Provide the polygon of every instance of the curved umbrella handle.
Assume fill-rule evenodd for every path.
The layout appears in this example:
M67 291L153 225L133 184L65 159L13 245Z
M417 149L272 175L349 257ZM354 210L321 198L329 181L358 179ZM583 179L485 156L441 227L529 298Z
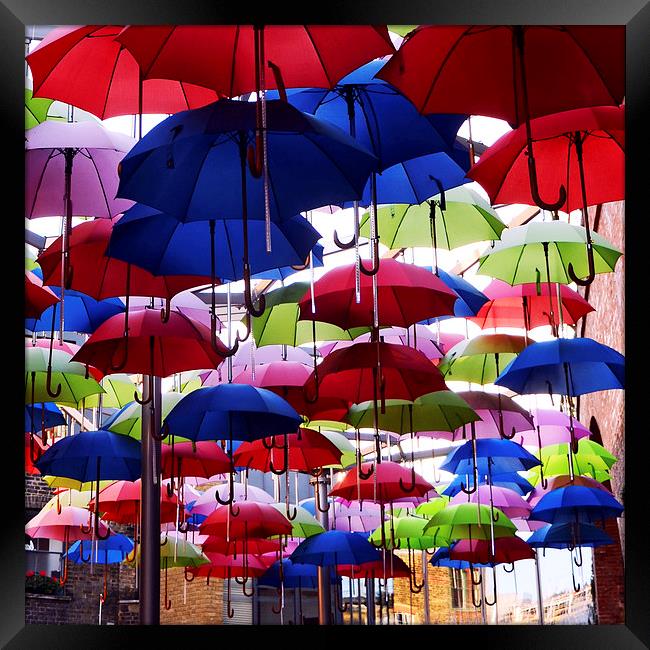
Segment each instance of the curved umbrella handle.
M342 241L339 237L337 232L335 229L333 236L334 242L339 249L344 250L348 250L354 248L356 244L356 238L354 235L350 241L346 242Z
M509 569L506 568L507 564L504 564L503 568L505 573L513 573L514 571L514 562L509 563L509 564L511 568Z
M368 480L373 474L375 470L375 463L372 463L369 470L365 472L361 469L360 456L358 456L359 460L357 469L360 480Z
M587 253L589 274L586 278L582 279L576 276L573 265L570 261L567 268L567 273L571 280L577 284L585 287L590 285L594 281L596 273L595 268L595 263L592 244L588 243L587 246Z
M246 586L248 579L247 577L244 581L244 583L240 583L242 587L242 591L244 595L245 596L250 598L250 597L254 596L255 592L255 588L252 577L250 580L251 582L251 589L250 593L247 591Z
M484 601L486 605L490 606L494 606L497 601L497 592L496 575L496 571L494 567L492 567L493 579L493 595L494 601L490 602L487 597L487 592L484 596Z
M273 613L278 614L281 612L283 605L282 592L281 588L276 588L277 596L278 596L277 605L277 610L275 605L271 605L273 606L271 608Z
M60 586L62 586L67 582L68 574L68 561L67 550L69 549L66 549L66 553L64 563L64 567L63 576L60 577L58 581Z
M129 312L130 268L130 263L127 267L127 290L125 315L124 326L124 352L123 357L119 364L115 364L113 360L114 354L111 355L110 364L111 371L114 373L122 371L125 367L128 359L129 337L128 335L129 331Z
M164 325L169 322L170 315L171 311L171 298L167 297L165 300L165 306L161 310L161 320Z
M293 506L288 506L290 507L285 508L286 515L285 515L290 521L294 521L296 518L298 513L297 512L297 507ZM293 508L293 513L291 513L291 508Z
M275 81L276 86L278 91L280 100L288 102L286 88L282 75L280 68L275 64L268 60L268 66L271 70L273 74Z
M258 308L256 308L252 299L251 284L250 271L247 264L244 273L244 281L245 285L244 290L244 299L246 308L249 314L253 317L258 318L262 316L266 307L266 299L263 294L257 297Z
M578 545L575 546L576 554L579 555L580 560L578 561L574 556L573 560L574 564L578 567L581 567L583 564L582 546Z
M247 151L247 159L248 167L252 176L256 179L262 177L263 167L263 139L261 131L258 131L255 137L255 144L249 144Z
M227 606L226 610L228 618L233 618L235 613L233 608L231 606L231 593L230 570L228 570L227 585Z
M138 403L139 405L144 406L151 403L153 399L153 392L151 392L148 398L144 399L140 399L138 395L137 391L134 391L134 401Z
M165 577L164 598L164 602L165 610L169 611L171 609L172 603L170 599L168 599L168 561L165 557Z
M477 485L476 478L474 475L474 484L472 488L470 489L466 488L464 483L461 480L460 485L460 490L464 493L468 495L472 494L472 493L476 492L478 486Z
M80 527L81 532L84 534L90 534L92 530L92 524L88 524L88 525L81 524Z
M195 574L188 570L188 566L184 566L184 578L186 582L193 582L195 578ZM191 578L188 577L191 576Z
M330 509L330 505L329 500L326 499L325 509L321 507L320 499L319 490L316 490L315 499L314 503L317 510L322 513L327 513Z
M335 605L337 609L340 613L345 613L348 608L348 603L346 602L343 603L343 606L341 606L341 600L338 583L335 588Z
M531 195L535 204L543 209L552 212L558 210L565 204L567 196L565 185L560 185L558 199L552 203L547 202L542 199L539 192L536 164L533 156L532 139L529 131L527 142L528 171L531 191Z
M399 482L400 487L405 493L409 493L413 492L416 488L416 476L415 472L414 467L411 467L411 483L408 488L404 483L402 477L400 477Z
M476 593L475 585L472 585L471 589L471 593L472 603L476 609L479 609L482 605L483 600L480 596L478 602L476 600Z
M30 431L30 458L32 463L36 463L42 456L42 452L35 446L34 441L34 433ZM57 513L60 514L60 511Z
M482 582L482 575L479 569L479 579L475 580L474 576L474 572L475 568L470 564L470 577L472 585L477 586L479 586Z
M326 470L322 467L319 467L312 470L309 470L309 474L314 477L317 478L321 476L324 472Z
M165 439L170 435L174 435L175 434L170 434L169 429L169 425L167 422L163 422L160 429L160 431L157 435L154 431L152 426L150 433L153 439L161 442Z
M57 387L56 390L52 390L52 372L51 361L48 365L46 379L46 390L49 396L53 398L57 398L61 393L62 388L60 382Z
M100 600L102 605L106 602L108 594L108 586L107 582L108 574L108 565L105 563L104 567L103 590L100 596Z
M84 557L83 552L83 541L80 541L79 552L79 556L82 563L86 564L90 562L92 557L92 545L90 551L90 552L87 558Z
M364 265L364 260L359 259L359 268L362 273L367 276L371 277L377 275L380 268L379 245L379 237L377 234L372 243L373 249L374 261L372 265L369 269L366 269Z
M274 474L274 475L279 476L283 475L287 470L286 464L285 467L279 470L275 469L272 458L269 461L269 471Z
M246 331L244 336L240 336L240 332L237 332L236 337L236 342L241 343L247 341L250 336L252 331L251 324L251 318L246 316Z
M580 583L576 584L574 571L573 567L573 563L572 561L571 566L572 580L574 592L579 592L581 588Z

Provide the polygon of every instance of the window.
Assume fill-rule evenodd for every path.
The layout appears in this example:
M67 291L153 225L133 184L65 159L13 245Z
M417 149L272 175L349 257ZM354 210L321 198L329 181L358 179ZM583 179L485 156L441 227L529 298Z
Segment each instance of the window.
M457 609L464 609L467 605L467 593L468 577L466 572L460 569L450 568L451 582L451 607Z

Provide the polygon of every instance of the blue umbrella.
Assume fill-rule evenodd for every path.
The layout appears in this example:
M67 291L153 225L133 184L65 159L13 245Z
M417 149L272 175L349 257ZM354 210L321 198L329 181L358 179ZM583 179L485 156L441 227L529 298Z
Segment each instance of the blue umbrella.
M25 408L25 432L36 432L40 431L44 428L51 428L57 426L62 426L66 424L65 417L58 407L53 403L45 403L41 404L35 404ZM32 418L32 409L33 411L33 421Z
M257 581L259 586L267 586L280 588L283 583L285 588L303 588L314 589L318 588L317 569L316 565L294 563L289 559L284 559L280 562L279 560L273 563L265 573ZM330 579L331 584L337 584L337 577L331 574ZM282 576L280 572L280 563L282 566Z
M119 298L111 298L99 301L81 292L67 289L65 293L65 319L66 331L92 333L106 320L116 314L121 313L126 309L124 304ZM40 319L25 319L25 328L30 331L53 331L53 324L60 319L60 302L48 308L41 314ZM49 287L60 299L61 293L60 287L51 286ZM34 269L34 273L42 279L42 272L38 269Z
M260 316L264 310L264 298L256 308L251 297L248 239L249 212L254 220L265 216L266 250L271 251L271 220L284 220L309 209L360 197L367 178L377 165L377 159L338 128L304 113L281 100L266 103L267 127L264 133L264 147L257 146L255 156L246 157L257 131L256 106L253 102L222 100L202 108L173 115L149 132L123 159L118 195L138 201L169 214L181 221L210 221L204 232L210 236L210 249L214 249L215 219L242 219L243 270L245 306L251 316ZM215 256L211 259L214 314ZM265 151L265 161L258 160L261 149ZM212 317L213 332L216 317Z
M341 531L331 530L311 536L303 541L293 552L290 557L291 561L296 564L310 564L318 566L331 566L339 564L351 564L356 565L368 562L379 561L383 558L381 552L376 548L362 535Z
M216 386L199 388L188 394L176 404L164 420L162 434L176 435L196 441L205 440L228 440L231 460L234 449L233 440L250 441L266 437L295 432L303 422L302 417L282 398L269 390L244 384L221 384ZM235 468L233 464L230 475L230 497L224 501L215 493L217 501L232 508L234 492L233 484Z
M558 549L579 547L584 546L595 547L614 543L610 536L597 526L581 522L573 522L571 523L555 524L549 525L534 531L526 541L532 548L553 548Z
M459 569L467 569L485 567L493 567L493 563L480 564L482 563L471 563L465 560L454 560L450 558L450 552L453 547L453 544L452 547L441 547L432 555L429 561L430 564L435 567L445 567Z
M86 563L90 561L91 555L94 562L102 564L110 564L123 562L126 558L128 554L132 552L134 548L134 544L131 539L122 534L112 534L107 539L95 541L93 540L78 540L72 544L65 555L72 561L77 564ZM87 554L88 559L85 559Z
M268 279L282 281L299 271L305 269L295 266L284 266L284 267L272 269L255 274L251 277L254 279ZM323 257L324 248L322 244L318 243L312 248L313 258L313 267L315 268L324 266ZM309 268L308 262L303 268Z
M104 539L99 531L99 480L121 480L134 481L141 477L141 443L133 438L103 430L97 431L84 431L72 436L60 439L44 452L42 456L34 464L43 475L71 478L83 483L96 481L95 504L95 533L97 538Z
M480 475L501 474L511 472L525 471L541 464L540 460L517 443L506 439L481 439L477 440L469 440L458 447L448 456L446 461L439 468L455 474L467 473L468 468L471 474L475 465ZM474 445L476 450L474 454Z
M489 298L461 276L447 272L438 267L438 275L445 284L458 294L459 297L454 304L454 316L441 316L436 318L428 319L421 323L427 325L450 318L459 317L468 317L475 316L484 304L489 301ZM433 267L424 267L430 270L433 272Z
M492 473L491 477L492 481L492 485L512 489L522 496L524 496L533 490L534 486L524 478L515 472L507 472L509 473L498 474ZM461 492L461 483L464 483L464 477L459 475L452 480L452 481L440 494L447 496L452 497ZM487 480L487 476L479 475L479 485L486 484Z
M549 491L537 503L529 515L532 520L544 521L554 524L561 524L573 522L582 522L591 523L613 517L620 517L624 508L609 492L594 488L578 485L567 485L567 486Z

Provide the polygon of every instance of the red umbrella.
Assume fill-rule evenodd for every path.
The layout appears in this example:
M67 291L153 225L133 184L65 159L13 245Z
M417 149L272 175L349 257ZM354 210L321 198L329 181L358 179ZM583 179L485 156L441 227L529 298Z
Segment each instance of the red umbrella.
M45 97L59 100L90 112L102 120L118 115L150 113L156 114L171 113L200 107L217 100L219 96L212 90L191 84L165 79L149 79L142 81L138 64L130 53L115 38L122 30L124 26L107 26L88 25L84 26L68 26L52 30L33 52L26 57L33 76L33 92L35 97Z
M356 500L366 500L383 504L397 501L406 497L422 497L428 493L431 498L436 497L436 493L432 485L415 472L395 462L386 461L375 464L375 470L370 474L376 474L371 478L363 478L371 468L371 463L362 463L361 472L356 467L349 470L345 473L342 480L329 492L329 496L341 497L349 501Z
M189 476L209 478L217 474L230 473L231 465L231 460L215 441L200 441L198 442L177 442L173 445L164 445L161 450L161 473L163 479L178 478L180 483L181 477Z
M60 299L47 287L43 286L43 282L32 271L25 270L25 318L40 318L41 314L49 307L57 303Z
M252 442L242 442L234 455L235 465L251 468L280 475L288 470L311 473L317 468L340 463L342 452L325 436L311 429L301 428L298 433L286 434L281 442L273 437L259 439Z
M455 302L459 296L433 273L420 267L385 258L381 260L376 278L378 295L378 326L397 326L406 327L426 319L446 315L453 315ZM373 325L373 278L364 274L361 275L361 301L357 304L355 298L355 264L349 264L330 270L314 284L315 313L312 313L310 290L300 301L300 320L317 320L334 324L344 329Z
M407 578L411 575L409 567L401 558L393 553L389 553L385 561L381 560L365 563L358 565L337 565L336 570L339 576L347 577L353 579L384 579Z
M235 511L231 515L231 508L223 506L218 508L208 516L200 526L200 533L203 534L224 537L228 540L242 538L267 537L273 535L287 535L291 533L292 525L289 520L269 504L250 502L242 502L237 504Z
M494 538L494 553L492 555L491 540L475 539L461 539L451 547L449 553L450 559L467 561L473 563L482 564L495 563L493 564L510 563L524 559L532 559L536 556L534 550L524 541L518 537L514 536L510 537Z
M33 435L29 432L25 432L25 473L32 475L40 475L40 471L38 469L33 463L32 458L38 460L42 454L49 446L42 443L38 436Z
M459 113L489 116L506 120L515 127L525 123L531 193L535 203L545 209L556 210L566 202L566 188L561 186L558 201L549 204L540 197L530 124L531 119L573 109L597 106L617 106L621 104L625 91L625 30L620 26L424 26L411 33L397 53L377 75L397 87L424 113Z
M488 328L508 327L530 329L551 324L549 314L549 284L528 283L512 286L501 280L495 279L482 291L490 300L484 304L474 317L467 318L483 329ZM560 305L555 288L551 292L552 310L554 314L562 313L563 322L568 325L575 325L578 320L594 309L581 295L566 285L559 285L560 293Z
M185 81L211 88L229 97L237 96L260 88L260 75L270 68L275 74L264 80L265 89L277 88L278 84L294 88L317 87L331 88L348 73L374 58L392 53L394 50L386 26L344 25L269 25L258 27L251 25L173 25L147 26L136 25L126 27L117 38L135 58L143 72L143 78L173 79ZM256 49L261 49L263 58L261 68L256 65ZM263 43L255 42L261 34Z
M122 524L138 524L140 519L141 489L141 479L134 481L117 481L101 490L99 494L100 500L100 507L103 519ZM170 497L161 490L160 513L160 523L167 523L176 521L177 500L175 496ZM88 509L93 513L95 500L91 499L88 504Z
M90 337L73 358L74 361L94 365L107 373L116 372L139 373L162 377L193 369L216 368L225 358L225 347L219 341L217 350L213 349L209 328L175 311L171 311L167 323L161 320L159 311L146 308L131 311L129 325L130 332L128 338L124 338L124 313L118 314L104 321Z
M250 538L246 540L238 539L232 539L229 541L222 537L216 536L208 536L206 540L201 545L202 551L209 557L211 553L216 553L231 556L235 558L244 551L244 545L247 549L247 552L253 555L259 555L279 551L281 547L281 543L277 540L273 540L260 538Z

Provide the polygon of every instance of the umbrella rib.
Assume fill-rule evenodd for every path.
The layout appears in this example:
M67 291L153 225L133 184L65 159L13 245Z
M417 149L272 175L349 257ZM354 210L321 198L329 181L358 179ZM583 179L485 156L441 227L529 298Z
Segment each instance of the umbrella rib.
M336 82L332 80L322 58L314 40L308 25L304 25L305 30L316 55L320 63L322 69L329 84L329 88L331 89L335 86Z
M109 217L112 217L111 208L109 204L102 177L100 174L92 154L88 151L88 158L93 166L97 175L97 176L103 199L107 209L107 213Z
M107 86L102 109L100 119L105 119L106 107L107 107L108 99L115 74L116 67L119 59L122 53L125 48L121 44L117 55L114 60L112 69Z

